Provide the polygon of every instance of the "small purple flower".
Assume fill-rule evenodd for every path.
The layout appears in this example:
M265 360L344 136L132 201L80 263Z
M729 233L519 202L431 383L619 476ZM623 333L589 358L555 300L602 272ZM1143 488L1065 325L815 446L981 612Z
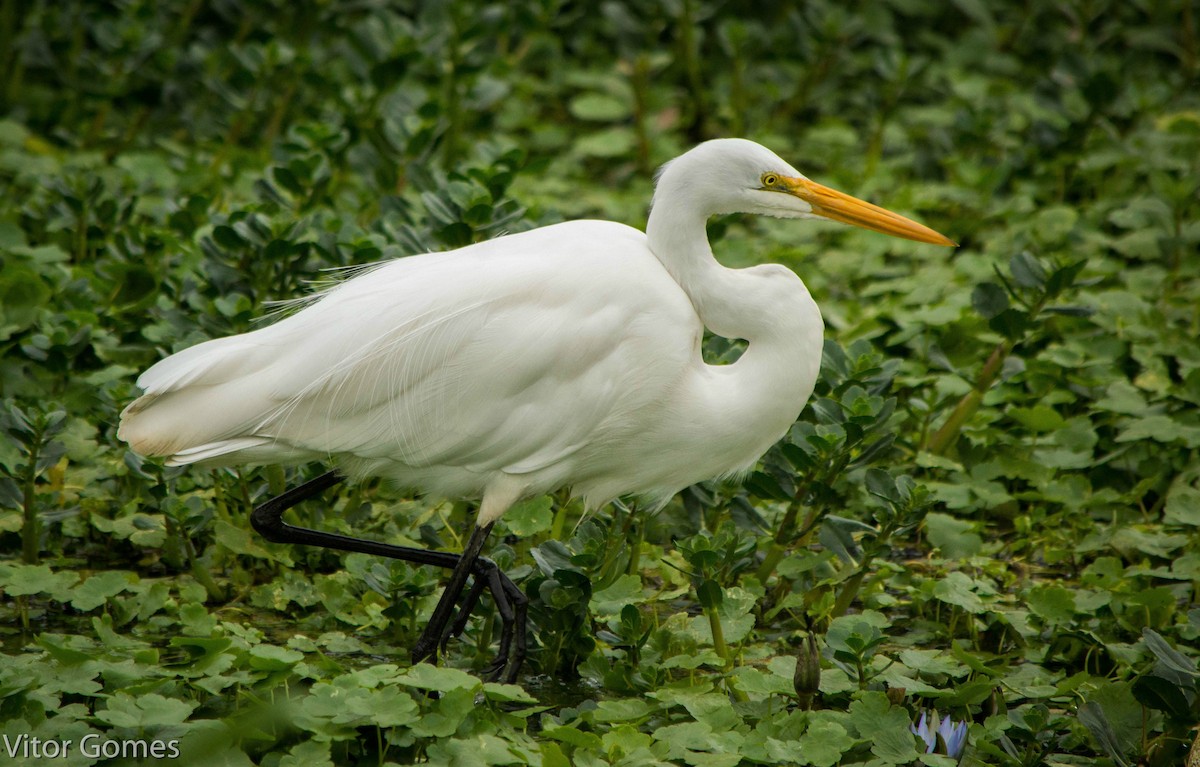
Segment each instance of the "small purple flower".
M968 727L966 722L954 722L948 717L939 720L936 710L929 712L923 711L917 725L910 725L910 730L922 739L926 745L926 753L938 752L954 758L961 756L966 746Z

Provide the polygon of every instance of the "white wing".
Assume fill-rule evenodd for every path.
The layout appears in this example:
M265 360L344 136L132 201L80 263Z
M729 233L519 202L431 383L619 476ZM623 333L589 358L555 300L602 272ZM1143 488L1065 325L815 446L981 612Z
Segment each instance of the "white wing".
M141 454L169 456L169 462L223 464L336 458L353 473L390 475L440 494L480 493L493 473L529 474L568 464L584 447L600 448L644 427L656 403L660 407L696 358L701 326L689 301L647 248L641 232L609 222L571 222L452 251L392 261L337 286L309 307L268 327L250 333L200 344L161 361L138 379L146 393L124 411L119 435Z

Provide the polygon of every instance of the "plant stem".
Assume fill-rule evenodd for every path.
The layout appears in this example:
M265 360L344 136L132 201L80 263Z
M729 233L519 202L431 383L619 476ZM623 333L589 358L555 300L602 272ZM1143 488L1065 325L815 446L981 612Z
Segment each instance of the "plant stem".
M760 583L765 584L789 549L789 544L795 542L802 546L824 515L821 510L816 508L810 509L798 534L795 533L795 524L801 505L798 499L804 496L806 488L797 488L796 497L788 507L762 563L755 574Z
M709 622L713 640L714 648L719 656L725 661L727 671L732 665L732 661L727 644L724 638L723 629L716 607L706 607L704 610Z
M695 30L695 8L692 0L683 0L679 25L680 41L691 102L691 117L687 130L690 139L701 142L706 134L706 118L708 111L705 95L708 89L701 74L698 45Z
M631 87L633 94L633 120L636 139L637 161L637 167L640 174L648 174L651 170L649 141L646 123L646 114L647 110L646 97L649 86L649 56L645 53L640 53L632 60Z
M982 369L971 391L962 397L942 426L927 440L926 449L935 454L942 454L958 435L961 429L979 407L985 394L997 378L1005 360L1013 349L1013 343L1007 340L997 345Z
M22 533L22 561L27 564L37 564L39 557L40 520L37 513L36 502L36 485L37 463L39 458L41 445L41 436L39 433L36 438L31 444L28 467L25 477L23 497L23 507L24 517Z
M856 597L867 574L872 560L870 556L863 560L855 574L845 581L832 609L830 617L835 618L840 617L845 614Z
M568 504L569 502L560 497L556 499L557 507L552 522L551 528L549 533L550 539L561 541L565 526Z
M198 558L196 550L192 541L184 532L182 527L167 514L166 521L169 534L173 534L178 542L187 561L191 575L203 586L210 599L221 601L224 597L224 592Z
M644 527L638 524L634 529L636 535L631 538L631 549L629 564L626 572L635 576L639 574L642 539L644 535Z

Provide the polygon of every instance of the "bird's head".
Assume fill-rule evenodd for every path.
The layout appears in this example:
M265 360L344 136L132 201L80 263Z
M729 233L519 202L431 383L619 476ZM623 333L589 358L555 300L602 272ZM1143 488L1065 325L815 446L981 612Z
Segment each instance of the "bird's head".
M749 213L785 218L815 218L832 220L916 241L951 246L955 243L932 229L890 211L812 181L765 147L744 139L718 139L703 143L664 166L657 177L654 205L690 204L707 214Z

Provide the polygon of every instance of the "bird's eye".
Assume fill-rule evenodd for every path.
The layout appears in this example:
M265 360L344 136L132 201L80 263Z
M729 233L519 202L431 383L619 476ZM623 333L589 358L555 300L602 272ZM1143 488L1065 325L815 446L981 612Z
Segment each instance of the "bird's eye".
M779 181L779 176L773 173L767 173L762 176L761 181L764 187L774 187Z

